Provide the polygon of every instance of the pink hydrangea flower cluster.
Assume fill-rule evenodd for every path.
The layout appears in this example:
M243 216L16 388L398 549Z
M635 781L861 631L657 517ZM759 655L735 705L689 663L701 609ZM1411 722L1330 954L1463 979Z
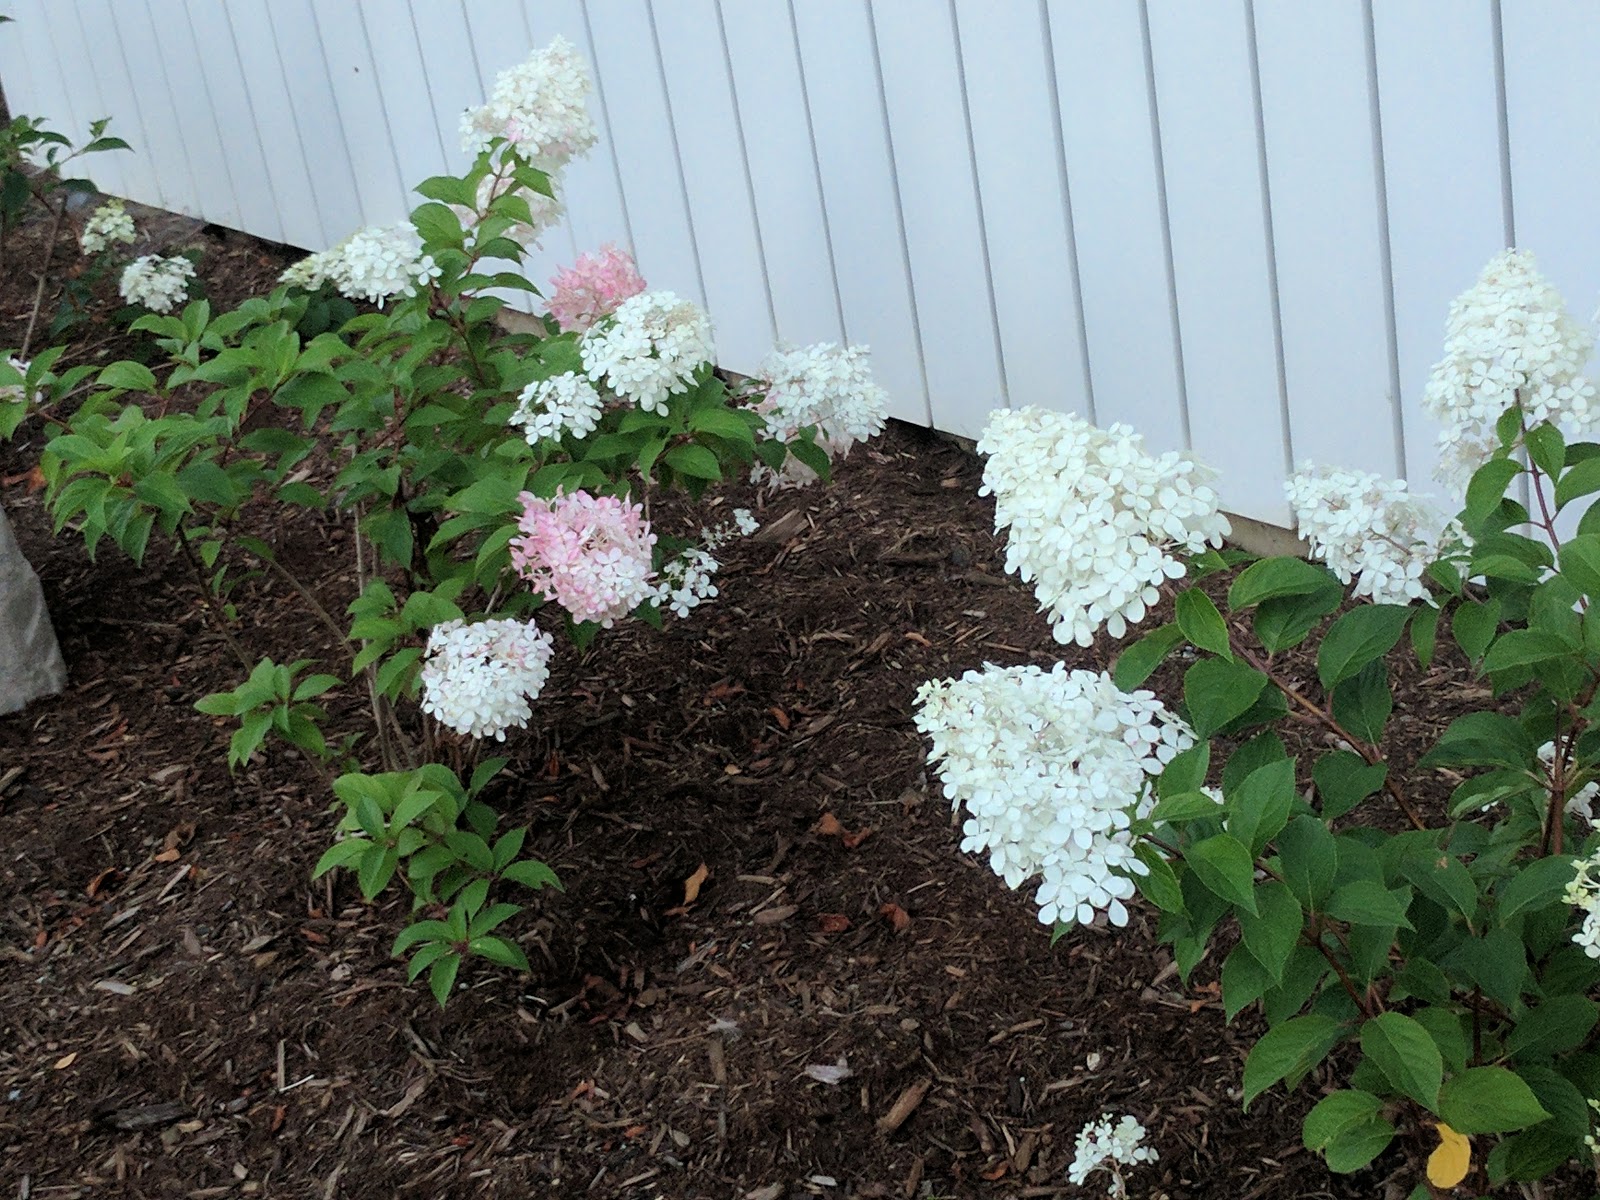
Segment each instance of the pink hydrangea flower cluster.
M613 313L623 301L647 290L631 255L612 244L606 244L597 255L581 254L574 265L558 271L551 281L552 290L548 303L550 313L563 331L585 331L600 319Z
M559 489L554 499L544 500L524 491L518 498L524 510L518 524L521 535L510 542L513 567L546 599L560 603L577 622L593 621L607 627L652 596L652 554L656 539L639 505L614 496L593 496L581 490L565 495Z

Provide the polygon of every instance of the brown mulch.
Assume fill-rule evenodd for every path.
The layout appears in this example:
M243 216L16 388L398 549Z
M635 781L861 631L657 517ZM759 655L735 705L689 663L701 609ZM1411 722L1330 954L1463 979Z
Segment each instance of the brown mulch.
M1240 1112L1237 1087L1256 1021L1223 1022L1213 957L1183 986L1141 905L1127 930L1082 929L1053 947L1031 904L966 854L910 718L916 686L987 662L1104 665L1106 650L1055 646L1026 588L1007 578L974 458L958 447L899 424L843 465L833 486L768 499L733 488L719 502L756 505L764 532L726 550L719 598L660 633L635 624L601 635L586 655L564 646L532 729L505 743L512 761L491 799L565 881L506 927L530 953L531 975L472 964L445 1012L386 953L408 907L395 892L364 905L350 879L309 880L336 819L314 773L282 751L231 777L225 767L228 725L194 711L195 698L236 683L241 670L210 625L183 560L156 544L141 569L106 544L92 563L70 534L55 540L30 472L39 436L0 449L0 496L47 591L72 678L67 692L0 721L0 1187L18 1196L528 1197L1037 1197L1105 1194L1065 1183L1076 1130L1104 1111L1139 1116L1162 1158L1130 1175L1135 1195L1263 1200L1377 1196L1404 1160L1396 1150L1356 1177L1334 1177L1300 1145L1299 1122L1331 1075ZM245 649L277 660L332 655L287 588L258 576L235 592ZM270 533L335 612L351 595L348 532L305 515ZM287 257L260 242L179 225L174 234L204 246L214 302L227 304L268 285ZM1415 747L1440 729L1462 670L1454 664L1407 676L1396 736ZM25 279L0 286L0 345L17 341L33 295Z

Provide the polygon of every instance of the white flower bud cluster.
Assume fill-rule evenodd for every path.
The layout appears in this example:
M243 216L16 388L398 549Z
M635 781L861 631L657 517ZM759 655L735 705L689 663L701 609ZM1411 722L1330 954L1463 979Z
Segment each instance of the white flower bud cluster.
M0 404L22 404L28 401L24 383L0 385ZM7 356L6 363L25 378L30 365L29 361L22 360L14 356ZM34 402L41 402L45 394L44 388L38 388L34 395ZM736 510L742 513L746 510Z
M988 853L992 869L1014 890L1036 875L1043 879L1037 895L1042 923L1086 923L1103 910L1114 925L1127 924L1125 901L1135 894L1131 876L1148 873L1135 854L1129 824L1154 806L1148 783L1177 755L1194 744L1193 732L1148 691L1121 692L1106 674L1068 669L1058 662L1048 673L1033 665L966 672L959 680L928 681L918 690L916 727L933 740L930 754L948 799L967 808L962 851Z
M1120 423L1103 431L1077 416L1030 407L993 413L976 449L988 456L981 495L996 496L995 530L1009 529L1006 570L1033 584L1041 608L1049 613L1056 641L1088 646L1102 626L1119 639L1159 598L1159 584L1187 573L1177 553L1193 554L1221 544L1230 527L1210 482L1215 473L1176 451L1153 457L1144 450L1142 437Z
M122 299L131 304L139 304L158 314L169 313L186 298L189 281L196 275L194 265L188 258L147 255L130 262L121 275L119 289Z
M720 592L712 580L721 565L707 549L691 548L664 564L649 598L661 608L670 610L680 618L686 618L692 610L708 599L715 598Z
M1593 334L1570 316L1560 294L1537 270L1531 253L1508 249L1488 264L1475 284L1452 303L1446 327L1445 356L1434 368L1424 393L1424 408L1444 424L1439 440L1441 462L1435 477L1463 490L1473 471L1497 448L1496 425L1501 415L1520 400L1528 428L1550 420L1571 434L1591 434L1600 423L1595 386L1581 373L1593 347Z
M431 630L421 674L423 710L457 733L504 741L507 728L524 727L531 714L530 701L538 697L548 677L554 639L531 622L495 619L469 624L457 619L437 625Z
M1574 878L1566 885L1565 902L1583 911L1584 917L1580 930L1572 936L1572 941L1583 948L1588 957L1600 959L1600 850L1588 858L1574 862Z
M801 348L777 347L765 360L757 373L766 383L766 397L754 407L765 417L769 436L787 442L808 426L817 429L817 443L830 458L845 456L854 444L884 431L888 396L872 379L867 346L840 346L834 343L821 343ZM751 481L778 488L808 485L818 479L814 470L790 456L778 473L760 463L752 469Z
M686 391L697 369L715 357L711 321L697 306L665 290L638 294L623 301L614 313L585 332L579 347L585 372L595 382L605 381L614 393L648 412L664 411L671 395Z
M97 208L85 222L80 238L80 248L84 255L97 254L110 248L115 244L132 244L136 239L136 228L132 217L126 212L123 201L112 198Z
M509 424L521 426L525 440L530 446L547 439L557 439L567 433L581 440L596 429L603 411L603 402L598 392L589 380L571 371L547 379L534 381L521 390L517 408L509 419Z
M1312 557L1323 559L1343 584L1354 583L1354 596L1368 596L1376 603L1403 605L1430 595L1424 580L1426 569L1452 549L1465 545L1466 536L1454 520L1445 518L1424 501L1410 494L1405 481L1387 480L1374 473L1323 468L1306 461L1284 488L1300 533L1310 545Z
M1111 1114L1107 1113L1085 1125L1076 1138L1074 1159L1068 1170L1069 1183L1081 1186L1096 1170L1105 1170L1113 1177L1106 1192L1110 1197L1126 1197L1126 1188L1121 1176L1120 1167L1156 1162L1159 1157L1155 1149L1142 1145L1147 1130L1133 1116L1125 1115L1113 1126Z
M517 145L520 152L542 170L559 169L575 156L585 153L597 142L597 133L585 103L592 84L587 65L571 44L559 36L547 48L533 52L526 61L499 74L487 104L464 112L461 123L463 148L473 153L483 150L494 137L503 137Z

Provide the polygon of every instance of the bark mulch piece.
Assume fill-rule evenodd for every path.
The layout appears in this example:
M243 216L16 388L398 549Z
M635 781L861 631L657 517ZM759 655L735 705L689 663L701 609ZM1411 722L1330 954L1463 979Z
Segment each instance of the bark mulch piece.
M727 548L719 598L660 633L632 625L560 654L533 729L505 743L513 761L492 798L565 881L508 925L534 962L531 976L471 965L445 1013L387 952L407 905L392 892L368 907L347 878L312 884L309 874L335 823L316 776L284 752L231 777L224 767L228 727L192 709L198 696L236 683L241 670L210 627L182 560L156 548L138 569L108 544L93 564L69 535L57 541L28 478L38 441L0 448L1 497L48 592L72 678L67 693L0 722L0 1178L18 1196L527 1197L1044 1197L1102 1193L1065 1184L1076 1130L1104 1111L1137 1115L1162 1156L1133 1175L1135 1195L1273 1200L1383 1195L1397 1151L1357 1178L1334 1177L1300 1145L1299 1122L1331 1075L1241 1113L1237 1089L1255 1021L1223 1022L1213 956L1182 986L1142 905L1126 930L1084 929L1052 948L1031 904L958 849L960 828L930 777L910 713L916 685L988 662L1101 665L1108 650L1055 646L1027 589L1007 578L972 456L919 430L899 425L843 464L832 487L765 498L735 487L720 502L756 506L764 532ZM246 650L287 660L331 653L286 588L262 576L236 592ZM335 612L351 594L345 531L302 516L270 532ZM218 303L269 286L285 255L247 239L198 231ZM1408 675L1396 705L1407 742L1431 738L1468 682L1459 662ZM0 289L1 342L17 340L32 297L25 280Z

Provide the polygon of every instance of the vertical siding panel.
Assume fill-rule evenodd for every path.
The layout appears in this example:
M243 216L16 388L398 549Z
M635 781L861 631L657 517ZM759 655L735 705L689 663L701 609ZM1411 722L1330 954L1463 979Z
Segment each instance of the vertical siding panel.
M668 0L652 5L683 173L695 229L705 234L697 239L709 310L716 327L719 361L737 371L752 372L771 349L775 334L755 218L748 191L731 83L726 69L714 0Z
M1070 186L1090 368L1099 422L1128 421L1158 452L1183 446L1183 415L1165 257L1162 213L1139 7L1133 4L1051 3L1050 8L1065 161Z
M314 200L331 241L337 243L363 224L362 200L357 187L355 161L346 141L370 139L370 131L356 127L348 140L324 54L311 0L267 0L264 6L270 18L285 83L309 172Z
M1058 170L1050 75L1053 70L1037 0L1010 0L980 9L958 2L959 34L1003 361L1011 405L1034 405L1086 415L1089 411L1065 199Z
M176 113L176 128L190 166L195 189L193 212L206 221L239 229L243 222L230 170L230 159L237 151L225 150L212 110L193 32L182 0L151 0L146 4L127 4L127 12L136 27L142 22L148 26L148 46L154 50L154 56L139 55L137 59L155 67L164 75Z
M1431 367L1441 357L1444 328L1451 299L1468 287L1486 262L1504 247L1492 5L1486 0L1408 0L1374 5L1380 105L1382 112L1394 298L1406 451L1405 475L1419 494L1439 491L1432 474L1437 462L1438 423L1422 411L1422 396Z
M233 226L272 240L285 241L284 226L265 159L266 147L283 143L281 131L259 126L247 91L242 64L235 52L232 32L226 9L210 0L185 0L186 22L197 50L195 61L202 73L203 95L220 138L226 137L226 148L222 155L235 196L238 216Z
M1594 66L1600 55L1600 22L1593 6L1547 0L1518 0L1502 5L1506 67L1506 95L1516 239L1519 246L1536 254L1541 271L1558 287L1578 321L1588 322L1600 287L1600 236L1596 236L1595 197L1600 195L1600 77Z
M1177 0L1158 0L1150 5L1150 26L1175 280L1193 446L1199 458L1222 473L1218 485L1228 509L1283 525L1289 516L1281 485L1288 450L1278 372L1269 254L1256 129L1247 8L1242 0L1228 5L1192 6Z
M188 140L180 124L174 87L166 75L159 54L159 39L145 4L125 2L110 5L111 16L125 62L140 69L134 77L140 90L144 130L150 142L145 149L160 187L164 208L187 215L203 215L207 198L216 195L212 184L203 189L193 166Z
M603 244L612 243L631 250L631 241L613 154L614 148L607 133L606 86L615 86L624 105L629 99L628 81L602 79L599 75L580 0L524 0L523 7L535 48L545 47L558 35L565 38L588 63L596 85L589 99L589 109L601 139L588 155L569 163L564 182L571 256L597 251ZM558 253L564 265L572 260L567 249ZM546 278L535 280L544 288Z
M737 103L746 134L745 144L779 339L799 344L844 338L829 241L796 46L786 5L752 5L735 0L721 7Z
M997 351L984 242L963 104L961 63L948 8L914 0L876 0L869 8L876 30L894 166L897 177L934 425L966 436L978 435L992 409L1005 406L1005 388Z
M623 98L608 105L609 122L640 268L652 288L671 291L702 304L706 303L696 245L675 153L660 64L654 48L648 10L643 0L607 0L586 5L596 72Z
M390 119L379 85L372 52L366 40L358 8L348 3L312 4L318 34L359 197L362 225L387 225L403 219L411 207L406 201L407 182L403 177L391 140Z
M448 164L441 131L428 89L430 82L407 9L389 0L361 0L358 10L362 19L360 25L371 53L378 94L386 119L403 194L398 211L408 213L423 200L411 190L424 179L442 173Z
M40 0L16 0L6 8L15 21L0 28L0 44L6 47L7 84L16 76L15 63L22 63L29 90L7 88L7 99L13 115L42 119L47 127L75 137L76 120L65 85L65 75L53 65L55 57L46 24L51 18L47 6Z
M790 8L798 30L801 59L848 339L871 346L875 375L888 392L890 415L919 423L931 421L909 278L904 255L891 158L873 52L867 7L859 0L800 0Z
M1263 109L1293 449L1296 458L1397 476L1401 467L1393 433L1397 398L1391 395L1380 221L1362 9L1354 3L1291 4L1283 0L1262 0L1256 6Z
M76 128L66 131L79 146L88 142L90 123L100 118L116 116L126 111L124 100L110 80L103 76L91 55L78 4L56 6L49 14L49 26L57 52L60 71L66 79L78 81L74 103L77 111ZM84 156L74 161L69 171L74 176L90 179L101 192L112 195L124 195L127 184L123 164L129 156L127 151L106 151ZM123 136L131 143L120 123L114 120L106 132Z
M225 9L229 28L265 162L271 193L276 198L284 242L311 251L324 250L347 231L343 226L331 230L323 220L293 99L285 80L267 0L232 0Z
M122 137L133 147L132 152L112 152L107 156L115 160L120 169L119 189L113 193L145 204L160 205L162 201L161 185L151 158L143 114L144 98L135 86L122 54L112 16L110 0L79 0L75 6L108 115L113 117L108 134ZM0 40L6 37L5 31L0 29Z

